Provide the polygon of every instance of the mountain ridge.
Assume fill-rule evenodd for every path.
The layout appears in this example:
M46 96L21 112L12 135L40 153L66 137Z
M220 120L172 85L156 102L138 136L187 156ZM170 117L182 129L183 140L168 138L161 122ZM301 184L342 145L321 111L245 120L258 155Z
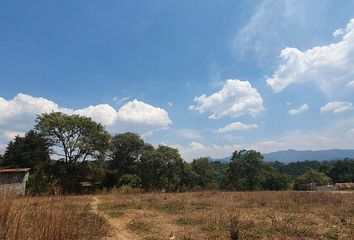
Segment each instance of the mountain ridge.
M293 162L310 160L327 161L343 159L348 158L354 158L354 149L339 149L317 150L301 150L287 149L289 150L284 150L267 153L263 154L265 162L272 162L277 161L285 163L289 163ZM219 161L225 163L229 162L232 156L218 159L208 158L214 161Z

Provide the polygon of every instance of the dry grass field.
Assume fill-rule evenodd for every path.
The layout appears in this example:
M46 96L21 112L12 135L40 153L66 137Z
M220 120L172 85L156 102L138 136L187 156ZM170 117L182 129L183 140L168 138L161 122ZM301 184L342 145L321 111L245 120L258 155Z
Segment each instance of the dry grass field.
M103 212L108 218L111 225L116 228L118 239L142 239L146 240L179 239L318 239L345 239L350 240L354 239L354 194L299 192L292 192L206 192L184 193L118 194L120 193L96 196L96 202L99 211Z
M8 240L37 239L41 240L84 239L154 240L171 239L177 240L190 239L301 239L337 239L350 240L354 239L354 193L329 193L295 192L209 192L175 193L112 193L96 195L57 197L41 197L9 199L0 198L0 240Z
M83 197L79 196L65 197L42 197L6 198L0 195L0 240L73 240L79 239L96 240L101 238L106 235L110 228L107 222L104 218L93 213L90 204L92 197L90 196Z

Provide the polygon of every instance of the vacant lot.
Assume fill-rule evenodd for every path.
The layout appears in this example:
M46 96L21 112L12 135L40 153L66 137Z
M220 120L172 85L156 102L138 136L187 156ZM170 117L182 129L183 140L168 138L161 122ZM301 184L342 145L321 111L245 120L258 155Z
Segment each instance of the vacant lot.
M33 197L11 198L6 198L0 195L0 240L75 240L79 239L92 240L96 240L105 236L111 229L105 218L93 213L91 209L91 204L92 196L49 197Z
M116 194L98 195L94 197L94 204L99 212L103 213L115 230L114 235L120 239L143 239L147 240L162 239L288 239L354 239L354 194L298 192L196 192L194 193L180 193L174 194L162 193L140 194Z
M211 239L345 239L350 240L354 239L354 193L327 193L293 192L205 192L183 193L137 193L133 194L113 193L97 195L57 197L27 197L12 199L0 197L0 240L35 239L44 240L81 239L94 240L98 239L111 240L115 239L124 240L194 239L198 240Z

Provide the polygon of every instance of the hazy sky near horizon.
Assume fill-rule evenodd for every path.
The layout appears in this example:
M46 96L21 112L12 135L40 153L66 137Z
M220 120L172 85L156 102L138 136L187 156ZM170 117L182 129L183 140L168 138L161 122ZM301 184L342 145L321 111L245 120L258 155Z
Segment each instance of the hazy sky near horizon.
M188 161L197 156L226 157L236 149L250 148L265 152L289 149L307 149L354 148L354 1L317 0L251 1L224 0L170 1L159 0L143 1L90 1L86 0L36 1L0 1L0 154L4 151L7 144L15 135L22 135L33 127L36 115L46 112L57 111L88 116L103 124L111 134L132 131L141 134L146 141L155 144L165 144L179 149L183 157Z

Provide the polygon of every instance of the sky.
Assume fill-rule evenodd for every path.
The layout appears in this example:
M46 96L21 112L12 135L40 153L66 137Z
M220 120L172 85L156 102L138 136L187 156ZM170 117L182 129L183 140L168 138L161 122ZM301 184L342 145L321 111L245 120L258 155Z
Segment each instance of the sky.
M286 149L309 150L331 149L335 148L354 149L354 2L330 0L265 0L261 1L207 0L183 1L172 0L128 1L108 0L103 2L86 0L34 1L5 0L0 2L0 153L4 152L8 142L16 135L21 135L33 128L37 114L55 111L86 116L103 124L112 135L129 131L140 133L144 140L155 145L162 144L178 148L185 160L190 161L194 158L204 156L219 158L231 155L233 151L243 149L255 149L264 153Z

